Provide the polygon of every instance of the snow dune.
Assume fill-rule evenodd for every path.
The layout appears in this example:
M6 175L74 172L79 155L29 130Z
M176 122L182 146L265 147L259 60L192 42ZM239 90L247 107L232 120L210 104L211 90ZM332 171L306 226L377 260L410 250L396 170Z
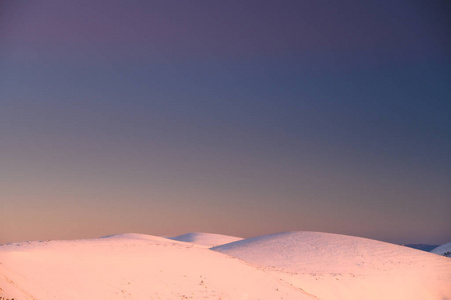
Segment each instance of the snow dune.
M229 243L244 239L243 238L237 237L218 234L208 233L188 233L174 237L170 237L169 239L179 241L192 243L198 245L209 247L212 247Z
M303 291L242 261L208 249L159 237L134 234L125 234L89 240L29 242L0 245L0 297L13 298L19 300L78 299L230 299L314 299Z
M191 233L170 239L142 234L120 234L94 239L81 240L24 242L0 245L0 297L19 300L76 299L223 299L294 299L298 300L307 299L410 299L451 299L451 260L445 257L405 247L362 238L333 234L310 232L289 232L247 239L204 233ZM225 241L235 241L230 243L211 248L207 247Z
M435 248L436 249L431 250L431 254L432 253L440 255L445 255L443 254L451 252L451 241L450 243L444 244Z
M212 249L238 258L267 270L271 270L281 278L322 299L451 299L451 263L449 259L414 249L373 240L343 235L313 232L288 232L247 239L216 247Z

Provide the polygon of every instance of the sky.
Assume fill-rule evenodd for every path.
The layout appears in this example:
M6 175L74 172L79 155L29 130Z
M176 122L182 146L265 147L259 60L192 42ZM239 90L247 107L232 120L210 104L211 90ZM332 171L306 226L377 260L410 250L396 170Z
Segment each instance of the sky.
M118 233L135 232L172 237L187 232L209 232L248 237L285 231L306 230L348 234L397 243L445 243L451 241L451 46L450 2L446 1L252 1L4 1L0 2L0 243L29 240L89 238Z

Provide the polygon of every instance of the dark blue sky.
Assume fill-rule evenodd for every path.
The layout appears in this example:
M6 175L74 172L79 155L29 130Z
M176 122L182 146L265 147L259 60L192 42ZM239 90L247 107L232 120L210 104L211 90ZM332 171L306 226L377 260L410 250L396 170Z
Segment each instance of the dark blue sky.
M87 237L129 231L168 235L199 231L248 236L288 230L310 230L344 233L397 242L443 243L451 240L451 156L451 81L450 4L446 1L343 1L336 3L317 1L73 1L42 1L34 3L16 1L0 3L0 150L1 178L0 242L27 239Z

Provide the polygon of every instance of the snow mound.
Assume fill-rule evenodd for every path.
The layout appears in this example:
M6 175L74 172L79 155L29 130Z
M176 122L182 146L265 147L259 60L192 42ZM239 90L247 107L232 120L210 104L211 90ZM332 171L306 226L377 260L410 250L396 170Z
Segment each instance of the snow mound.
M46 241L15 243L0 245L0 298L27 300L36 299L123 299L279 299L314 299L310 295L291 285L246 263L223 254L190 244L159 237L135 234L123 234L89 240Z
M278 274L287 281L322 299L451 299L451 263L448 259L406 247L373 240L351 236L314 232L287 232L246 239L212 248L212 250L222 252Z
M218 234L208 233L189 233L181 235L174 237L170 237L169 239L178 241L187 242L203 246L212 247L229 243L241 240L244 238L237 237Z
M450 253L451 251L451 241L450 243L444 244L433 249L431 252L432 253L440 255L444 255L446 253Z

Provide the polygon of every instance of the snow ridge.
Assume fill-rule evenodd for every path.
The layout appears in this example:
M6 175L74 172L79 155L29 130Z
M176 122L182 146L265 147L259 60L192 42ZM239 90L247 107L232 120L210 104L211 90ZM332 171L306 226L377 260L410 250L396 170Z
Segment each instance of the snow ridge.
M435 249L431 250L431 254L432 253L440 255L444 255L451 252L451 242L450 242L437 247Z

